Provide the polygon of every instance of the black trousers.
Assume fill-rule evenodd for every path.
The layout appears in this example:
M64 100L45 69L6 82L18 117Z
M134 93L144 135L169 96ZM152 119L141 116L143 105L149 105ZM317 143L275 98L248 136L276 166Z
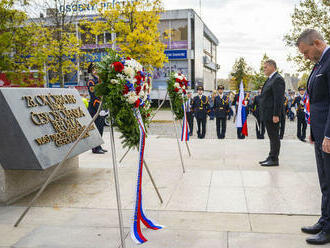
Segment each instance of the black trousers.
M315 143L314 145L317 168L320 186L322 195L321 208L321 217L319 221L322 225L323 226L323 230L327 232L330 232L330 201L329 203L330 197L330 154L326 153L322 151L322 144L319 144Z
M256 123L256 135L257 139L264 139L265 130L265 126L264 122L263 122L258 119L257 121L258 125ZM259 129L258 127L259 125Z
M186 113L187 117L187 121L189 126L189 133L192 134L193 132L193 114L192 112L188 112Z
M279 133L280 139L283 139L285 131L286 116L282 116L284 117L280 118L280 122L279 126L280 124L280 129Z
M242 133L242 128L237 128L237 138L240 139L245 139L245 137Z
M279 127L279 123L275 123L271 120L267 120L265 123L267 132L270 140L270 147L269 158L274 160L278 160L278 158L280 151L280 146Z
M202 138L201 139L205 138L206 130L206 117L204 118L196 118L197 122L197 132L198 138Z
M300 113L298 114L297 115L297 135L298 139L305 139L306 137L306 133L307 123L305 118L305 114L304 113Z
M220 140L221 139L225 138L226 128L226 119L228 118L224 117L217 117L216 120L216 124L217 136Z

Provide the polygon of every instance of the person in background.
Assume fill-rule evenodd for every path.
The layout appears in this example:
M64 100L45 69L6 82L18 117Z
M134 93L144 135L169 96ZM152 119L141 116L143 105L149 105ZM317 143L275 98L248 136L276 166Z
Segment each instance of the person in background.
M99 77L97 75L95 67L93 63L91 63L88 68L88 72L90 75L90 79L87 83L88 91L90 96L90 100L88 106L88 110L92 118L93 118L95 114L96 114L100 104L100 98L95 95L95 86L100 83ZM105 123L105 115L102 116L101 113L100 114L95 120L95 124L101 136L103 135L103 131ZM100 146L100 145L92 149L93 154L103 154L108 151L104 149ZM101 112L104 111L103 109Z
M210 120L214 120L215 114L214 108L214 104L215 98L217 94L216 90L213 90L211 95L209 96L208 101L209 99L209 103L210 111L209 112Z
M218 89L218 94L215 98L214 101L214 108L216 119L216 125L217 135L218 139L224 139L225 137L226 131L226 127L227 115L229 111L229 97L224 95L223 90L224 92L224 86L219 84Z
M203 86L199 86L197 87L198 95L193 98L192 108L193 108L194 115L197 121L197 134L199 139L201 139L205 138L206 132L206 128L207 114L209 110L209 105L208 98L204 95L203 94Z
M286 114L288 110L288 99L284 93L283 100L283 109L282 118L281 116L279 124L280 128L278 129L280 129L279 133L280 139L283 139L285 131L286 118Z
M254 116L255 116L256 120L256 135L257 139L264 139L265 129L264 121L263 123L260 119L260 100L261 88L262 88L261 86L258 90L258 95L255 96L253 100L252 105L251 111Z
M297 135L298 139L302 141L302 142L306 142L305 137L306 139L306 134L307 124L304 111L305 107L305 102L304 104L303 99L305 92L305 91L304 87L299 87L298 90L299 93L297 97L294 99L293 106L295 106L296 110L297 120Z
M280 118L282 118L283 110L283 97L285 90L285 82L283 78L277 71L277 66L274 60L268 59L264 64L264 73L268 78L265 83L262 89L260 99L260 111L261 121L265 122L266 129L270 140L270 151L268 157L263 161L259 162L261 166L279 166L279 159L280 147L279 126Z

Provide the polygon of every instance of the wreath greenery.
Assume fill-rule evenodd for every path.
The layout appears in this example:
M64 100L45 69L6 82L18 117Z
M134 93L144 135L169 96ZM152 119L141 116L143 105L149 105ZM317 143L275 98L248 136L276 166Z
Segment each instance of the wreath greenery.
M121 134L120 136L123 147L128 147L130 148L138 146L140 136L138 124L133 110L139 109L146 131L150 123L150 116L151 112L149 94L151 90L151 77L149 73L144 72L142 66L136 61L128 57L124 58L111 49L109 55L105 56L102 61L96 64L97 72L101 82L95 88L97 96L103 96L103 105L105 109L109 109L111 118L112 124Z
M183 74L179 73L172 73L169 78L167 82L168 86L168 92L172 105L173 111L176 117L176 119L183 119L184 113L182 106L182 105L187 99L186 95L187 93L188 86L188 82L186 78Z

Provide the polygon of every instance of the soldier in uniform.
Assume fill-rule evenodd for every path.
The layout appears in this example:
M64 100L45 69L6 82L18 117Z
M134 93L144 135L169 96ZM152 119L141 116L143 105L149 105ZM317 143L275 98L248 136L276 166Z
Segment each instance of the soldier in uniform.
M224 89L224 85L219 85L218 88L218 95L215 97L214 102L214 108L216 120L216 125L217 135L218 139L224 139L225 137L226 129L226 125L227 115L229 111L229 97L224 95L223 93Z
M258 96L257 94L253 100L252 107L252 113L255 117L257 121L256 126L256 135L257 139L264 139L265 129L264 121L263 123L260 119L260 112L259 114L260 106L260 102L261 86L258 90Z
M204 95L203 94L203 89L202 85L197 87L198 95L193 98L192 108L194 112L195 117L197 121L197 132L198 138L202 139L205 138L206 130L206 121L207 113L209 110L209 105L208 98Z
M95 95L95 86L99 83L100 83L99 79L96 73L95 67L93 63L91 63L88 68L88 73L90 73L91 77L87 84L89 95L90 93L90 100L88 106L88 110L92 118L95 115L98 109L100 102L100 98ZM101 136L103 135L103 131L105 123L105 116L101 116L99 115L95 120L95 124ZM98 146L94 148L93 147L92 152L96 154L103 154L108 151L104 149L100 146Z
M294 100L293 105L294 106L296 107L297 119L297 135L298 139L304 142L306 142L305 137L306 139L306 134L307 122L306 122L304 109L305 105L303 101L303 97L305 92L305 90L303 87L299 87L298 89L299 93Z
M285 131L286 114L288 111L288 99L285 95L284 93L283 100L283 113L281 118L280 119L279 126L280 124L280 129L279 133L280 139L283 139Z

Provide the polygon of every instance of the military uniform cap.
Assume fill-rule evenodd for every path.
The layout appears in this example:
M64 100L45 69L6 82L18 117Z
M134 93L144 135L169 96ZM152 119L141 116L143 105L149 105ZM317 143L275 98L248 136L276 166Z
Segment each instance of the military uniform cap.
M199 86L198 85L197 90L204 90L203 86Z
M305 90L305 88L304 87L300 87L299 86L298 91Z
M223 91L224 87L223 85L218 85L217 89L220 90L218 89L222 89Z

